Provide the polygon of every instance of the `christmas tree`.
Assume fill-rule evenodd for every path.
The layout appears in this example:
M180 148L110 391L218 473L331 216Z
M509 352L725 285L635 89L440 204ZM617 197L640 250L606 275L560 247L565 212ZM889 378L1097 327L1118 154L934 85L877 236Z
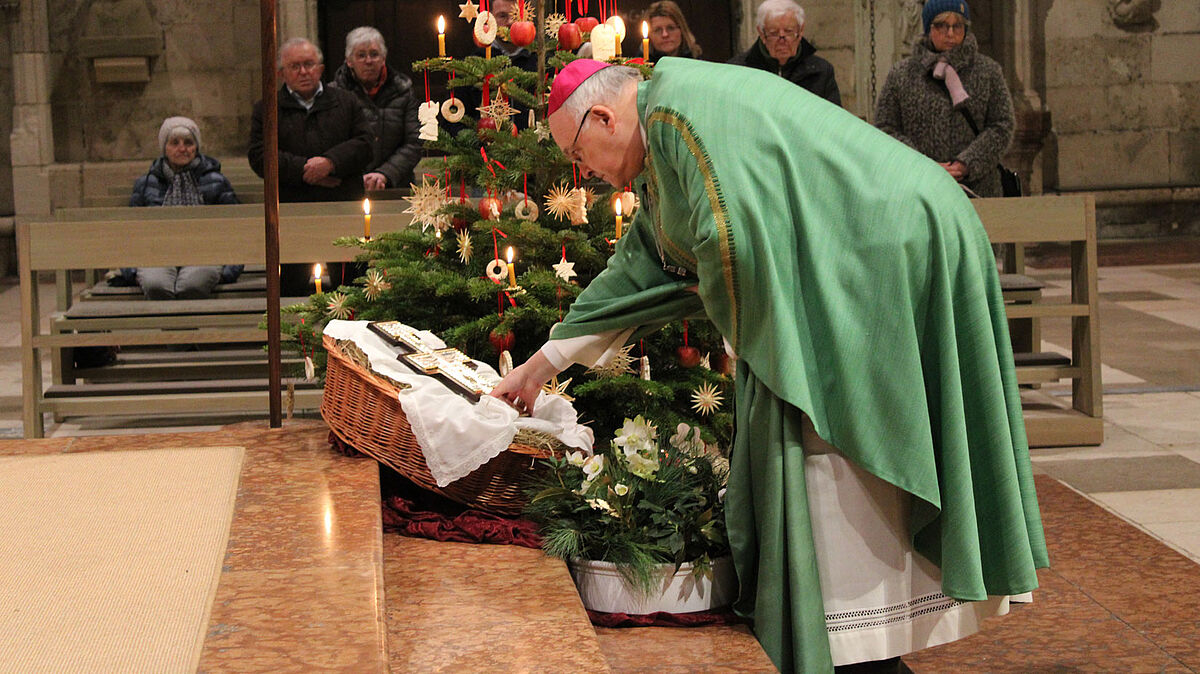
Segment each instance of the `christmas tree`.
M339 245L360 246L367 272L352 284L312 296L308 303L287 309L302 320L283 322L293 345L313 356L319 370L325 361L319 350L321 326L333 317L377 321L395 320L436 333L449 344L482 361L496 363L507 351L518 365L535 353L584 287L603 270L625 223L638 208L634 193L584 182L551 138L544 118L545 92L554 72L575 57L571 51L557 51L561 34L564 46L577 47L576 36L587 39L595 26L610 26L590 17L572 24L561 13L543 17L541 2L507 32L489 27L486 0L476 16L470 1L460 15L474 22L477 42L497 34L525 47L537 31L538 73L518 68L504 55L430 59L413 63L413 70L430 78L445 77L452 92L478 88L483 105L468 111L454 94L444 105L428 100L420 110L428 155L409 199L414 224L405 230L372 238L338 240ZM732 435L732 396L720 336L706 320L673 324L631 345L605 367L585 371L575 366L550 383L554 393L572 398L583 422L592 424L598 443L606 443L626 419L641 415L666 430L683 423L701 428L705 441L727 449ZM527 128L517 130L512 102L529 109ZM649 66L617 57L611 60L637 67L651 77ZM435 129L437 111L450 122ZM528 30L532 19L543 31Z

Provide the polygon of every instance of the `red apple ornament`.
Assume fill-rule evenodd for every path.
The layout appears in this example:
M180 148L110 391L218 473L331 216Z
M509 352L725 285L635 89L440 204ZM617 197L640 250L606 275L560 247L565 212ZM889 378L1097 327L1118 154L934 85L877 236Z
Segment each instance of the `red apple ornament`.
M582 44L582 34L578 25L574 23L565 23L558 29L558 49L568 51L576 51Z
M497 220L502 207L500 200L494 197L487 196L480 199L478 206L478 211L483 218L489 220Z
M532 21L515 21L509 28L509 41L518 46L524 47L532 43L536 37L536 27Z
M489 334L488 339L498 355L507 350L511 350L515 342L515 334L511 331L500 332L498 328L492 330Z
M699 351L696 347L688 346L682 346L677 349L678 359L681 365L686 368L690 368L698 366L701 361L701 355Z
M598 19L590 16L584 16L576 19L574 23L582 33L587 34L600 23Z

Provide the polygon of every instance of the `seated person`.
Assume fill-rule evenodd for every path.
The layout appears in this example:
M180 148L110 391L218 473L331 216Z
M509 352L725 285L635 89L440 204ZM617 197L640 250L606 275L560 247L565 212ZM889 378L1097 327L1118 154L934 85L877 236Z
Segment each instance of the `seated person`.
M816 48L804 37L805 21L804 11L794 0L766 0L756 9L756 26L759 37L749 49L733 57L728 63L758 68L774 73L803 88L837 105L841 105L840 94L835 78L834 68L829 62L815 54Z
M345 62L338 68L330 85L353 93L359 101L373 133L373 158L362 178L366 190L408 187L413 181L413 170L420 158L423 145L419 137L418 109L420 101L414 96L411 77L386 64L387 48L382 35L374 27L362 26L352 30L346 35Z
M659 0L649 6L643 16L649 27L650 63L657 63L659 59L665 56L688 58L700 58L701 50L679 6L671 0Z
M170 117L163 122L158 133L158 139L163 155L153 162L147 174L136 180L129 206L191 206L239 203L232 186L226 177L221 174L219 161L200 153L200 132L195 122L187 117ZM216 284L235 282L243 268L242 264L219 266L193 266L150 268L122 268L121 275L126 284L139 284L148 300L208 298Z

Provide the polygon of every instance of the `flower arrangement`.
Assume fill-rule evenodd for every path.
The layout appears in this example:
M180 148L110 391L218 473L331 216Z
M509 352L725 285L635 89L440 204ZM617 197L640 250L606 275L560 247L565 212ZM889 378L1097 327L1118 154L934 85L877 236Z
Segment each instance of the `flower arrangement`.
M698 428L679 423L674 434L662 441L655 426L640 415L633 419L626 418L609 446L590 455L579 451L546 461L550 469L537 485L525 513L540 523L546 553L566 560L583 559L615 563L626 581L642 593L651 593L658 565L692 563L694 573L707 573L713 560L729 553L724 524L724 490L729 464L716 447L705 442Z

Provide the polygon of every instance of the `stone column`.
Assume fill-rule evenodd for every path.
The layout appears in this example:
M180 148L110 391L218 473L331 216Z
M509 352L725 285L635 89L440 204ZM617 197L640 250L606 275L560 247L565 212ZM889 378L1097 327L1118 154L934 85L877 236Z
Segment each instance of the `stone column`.
M1005 164L1020 174L1026 194L1040 194L1044 190L1040 162L1035 161L1045 145L1046 137L1050 130L1050 112L1046 107L1042 93L1045 87L1045 46L1044 23L1047 7L1043 7L1044 0L998 0L994 14L993 43L998 46L997 57L1001 62L1013 101L1015 120L1014 140L1005 157Z
M316 5L316 0L278 0L277 15L278 44L282 44L286 40L293 37L304 37L315 43L318 39L318 17ZM332 62L337 63L342 59L334 58ZM330 57L326 54L327 63Z
M13 81L14 87L13 116L13 130L10 136L13 171L14 209L18 221L49 216L51 199L49 166L54 162L54 146L50 98L56 63L49 46L48 0L22 0L19 7L19 16L12 28Z
M855 37L855 83L858 94L854 113L868 121L873 121L875 102L892 65L909 55L913 44L922 34L920 14L923 0L856 0L854 5ZM872 41L874 56L872 60Z

